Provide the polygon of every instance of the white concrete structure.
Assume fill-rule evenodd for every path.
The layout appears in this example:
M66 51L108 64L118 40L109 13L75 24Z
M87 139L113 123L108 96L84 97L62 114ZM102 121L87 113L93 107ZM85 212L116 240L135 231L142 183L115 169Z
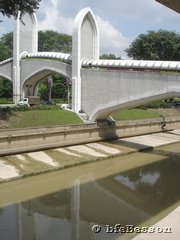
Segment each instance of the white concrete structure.
M90 8L86 8L79 12L79 13L75 19L73 27L72 49L72 75L73 85L72 96L74 100L73 103L73 109L77 112L82 109L81 108L81 63L82 59L86 58L89 59L99 59L99 33L95 17Z
M173 74L169 71L180 71L180 62L174 61L153 61L131 60L92 60L84 59L82 62L82 75L83 79L82 88L82 107L92 120L99 119L104 119L112 112L121 108L127 107L131 107L144 104L150 101L178 96L180 95L180 74ZM99 95L99 93L103 93L103 95ZM91 94L87 93L91 91ZM91 98L87 97L90 95Z
M72 55L64 53L51 52L37 52L37 23L35 15L31 15L27 14L23 16L23 22L18 18L15 25L14 36L14 45L13 58L4 61L0 63L0 78L5 78L13 82L13 92L15 104L22 97L30 93L30 95L35 95L37 85L41 80L49 75L53 72L59 73L72 80L72 109L77 113L84 112L89 120L103 119L107 118L110 113L120 108L137 106L152 101L172 97L180 96L180 62L176 61L153 61L119 60L99 60L99 32L97 23L94 15L90 8L85 8L79 12L74 21L72 39Z
M21 96L21 90L22 86L21 85L21 70L20 65L21 55L24 51L29 52L37 52L38 43L37 30L37 24L36 15L34 14L26 14L24 15L22 21L20 18L20 12L19 12L15 25L13 39L13 86L13 90L14 102L17 103Z

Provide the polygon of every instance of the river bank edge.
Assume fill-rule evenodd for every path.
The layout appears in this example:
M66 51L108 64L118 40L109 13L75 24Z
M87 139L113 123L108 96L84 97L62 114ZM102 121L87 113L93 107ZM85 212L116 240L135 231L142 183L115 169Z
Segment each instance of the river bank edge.
M25 173L18 176L5 179L0 179L0 184L11 181L24 178L30 177L46 173L48 173L65 169L70 168L71 168L87 164L94 163L100 161L108 160L113 158L120 157L128 155L139 152L151 152L156 150L158 152L162 154L165 153L165 150L157 148L162 147L174 144L179 144L180 140L180 138L179 137L179 141L173 142L169 142L165 144L161 144L156 146L153 146L139 145L139 148L129 147L129 148L126 152L122 152L117 154L112 154L105 157L95 157L93 158L89 157L89 159L84 159L79 162L76 161L76 160L69 162L67 160L66 165L62 165L55 167L50 166L45 169L42 168L41 170L35 170L32 172ZM133 139L137 137L129 137L131 138L114 139L114 141L119 140L120 142L120 144L122 147L124 142L123 139ZM171 135L172 135L172 130L171 132L167 131L166 134ZM144 136L152 136L153 138L153 134L149 134L145 135L141 135ZM168 152L171 154L177 154L172 151L173 152ZM106 142L108 141L107 139Z
M47 127L17 129L0 130L0 156L4 156L14 154L23 153L42 150L51 149L60 147L64 147L101 141L108 140L137 136L141 135L171 131L175 129L180 129L180 115L175 117L171 117L139 120L120 121L112 122L105 121L101 121L94 123L74 125L70 125Z

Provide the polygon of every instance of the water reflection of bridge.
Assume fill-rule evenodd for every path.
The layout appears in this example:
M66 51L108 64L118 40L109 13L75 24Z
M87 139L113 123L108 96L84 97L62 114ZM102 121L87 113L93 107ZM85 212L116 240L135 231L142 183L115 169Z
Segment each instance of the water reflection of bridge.
M118 223L123 226L131 224L138 225L142 223L177 201L179 197L177 187L172 188L173 184L178 181L178 173L176 177L177 166L176 161L173 161L174 169L169 171L171 161L167 159L153 164L149 164L143 167L137 168L133 170L129 170L123 173L100 179L94 182L90 174L88 182L80 185L80 179L74 180L74 186L70 188L31 200L9 207L5 208L1 218L1 222L10 215L10 211L16 223L13 226L12 221L6 221L6 228L11 229L14 233L14 239L31 239L35 236L35 239L57 239L57 235L61 239L73 240L86 239L97 239L93 235L92 228L93 224L99 224L102 228L106 225L114 225ZM172 183L167 179L173 179Z

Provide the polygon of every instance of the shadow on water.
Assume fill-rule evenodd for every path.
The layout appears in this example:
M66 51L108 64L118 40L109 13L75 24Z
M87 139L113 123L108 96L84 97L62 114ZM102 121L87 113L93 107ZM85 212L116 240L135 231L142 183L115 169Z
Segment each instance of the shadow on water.
M10 205L0 209L0 232L1 240L24 240L28 239L47 240L54 240L58 239L67 240L81 240L118 239L124 234L118 233L107 234L107 226L113 226L116 224L121 224L121 226L132 225L137 226L150 219L155 215L179 201L180 197L179 186L180 178L179 173L180 167L178 158L169 158L119 173L114 174L94 181L92 176L92 172L86 175L93 180L82 184L80 178L74 180L73 186L61 191L50 194L27 201L23 201L13 205ZM99 226L101 230L98 234L91 230L95 224Z

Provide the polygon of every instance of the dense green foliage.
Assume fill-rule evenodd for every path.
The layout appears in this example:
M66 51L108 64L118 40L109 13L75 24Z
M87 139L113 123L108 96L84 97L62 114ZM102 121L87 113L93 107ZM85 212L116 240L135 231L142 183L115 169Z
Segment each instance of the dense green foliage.
M100 59L118 59L116 60L121 59L121 57L116 57L116 55L114 54L109 53L111 54L102 54L100 57Z
M51 75L52 79L53 79L53 83L51 91L51 95L52 99L61 99L64 101L62 102L67 102L68 96L68 90L71 91L71 85L69 85L69 89L66 81L66 80L62 75L54 73L54 74ZM47 79L45 79L40 82L38 87L39 91L39 95L41 99L48 100L48 86Z
M11 82L8 80L2 80L4 81L0 81L0 98L12 98L12 87L13 89L12 85L12 82Z
M41 53L41 51L56 52L70 53L72 50L72 37L69 35L65 34L61 34L55 31L51 31L47 30L49 31L39 31L38 34L38 49Z
M180 59L180 34L175 33L175 32L163 30L160 30L156 32L154 31L150 31L146 34L140 34L125 51L127 52L128 56L134 59L143 60L168 60L179 61Z
M0 11L3 16L5 16L9 17L14 16L16 18L17 18L18 12L19 10L23 15L26 11L27 12L31 13L35 11L34 10L38 9L39 5L39 4L41 0L1 0L0 3Z
M12 33L7 33L3 35L0 39L0 61L2 61L8 58L12 57L13 45L13 33L11 32ZM2 80L4 81L0 81L0 98L12 98L13 87L11 82L8 80Z
M9 33L7 33L3 35L0 39L0 61L2 61L11 57L12 57L13 53L13 33L11 32Z
M162 100L158 100L153 102L151 102L145 105L142 105L136 108L146 109L150 108L154 109L163 108L170 108L174 105L173 104L178 100L176 99L171 98L171 99Z
M59 52L70 53L72 49L72 37L69 35L59 33L55 31L39 31L38 34L38 51L43 52L41 51L46 51L53 52L51 51ZM0 39L0 53L1 51L0 57L0 61L2 61L8 58L12 57L13 53L13 33L11 32L3 35Z
M48 31L42 32L44 31L39 31L38 36L38 45L39 51L58 52L70 53L72 50L72 39L71 35L61 34L55 31ZM53 80L53 84L51 94L52 99L56 99L60 98L65 100L63 101L67 101L68 89L66 82L66 80L62 75L55 73L54 72L51 76ZM44 80L39 83L39 94L41 98L41 99L48 100L48 88L47 79ZM70 91L70 86L69 89Z

